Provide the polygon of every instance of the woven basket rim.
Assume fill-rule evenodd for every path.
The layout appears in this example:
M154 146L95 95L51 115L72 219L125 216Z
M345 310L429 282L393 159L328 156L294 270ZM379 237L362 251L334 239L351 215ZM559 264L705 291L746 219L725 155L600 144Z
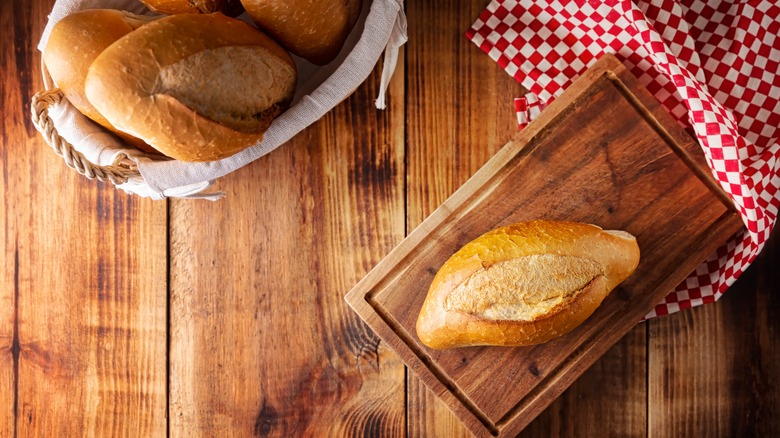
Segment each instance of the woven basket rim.
M49 108L59 104L65 97L61 90L55 86L41 55L41 73L44 89L32 96L30 108L32 122L43 138L56 154L62 158L66 165L89 179L96 179L116 185L123 184L133 178L141 177L136 165L127 154L119 154L112 164L103 166L91 162L69 142L60 136L48 113Z

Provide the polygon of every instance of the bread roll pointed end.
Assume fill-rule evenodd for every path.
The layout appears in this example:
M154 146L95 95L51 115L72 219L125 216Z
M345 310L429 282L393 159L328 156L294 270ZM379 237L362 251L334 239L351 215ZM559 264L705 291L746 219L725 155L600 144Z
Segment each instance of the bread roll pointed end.
M419 338L428 347L436 349L483 345L498 346L521 346L542 343L569 332L587 319L613 289L635 270L639 262L639 249L635 238L625 231L605 231L595 225L553 221L530 221L499 228L485 234L465 245L444 264L435 277L418 318L416 329Z

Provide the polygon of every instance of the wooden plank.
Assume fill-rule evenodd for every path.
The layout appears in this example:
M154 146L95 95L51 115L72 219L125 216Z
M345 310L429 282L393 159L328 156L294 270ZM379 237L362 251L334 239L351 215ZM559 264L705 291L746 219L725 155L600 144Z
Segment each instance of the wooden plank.
M4 126L3 193L8 194L3 204L6 223L5 254L12 254L13 281L2 285L14 292L15 325L14 346L15 390L15 433L21 436L164 436L166 428L166 204L128 196L110 186L87 180L65 166L44 143L29 121L30 96L42 86L39 74L39 55L35 47L52 2L3 2L3 20L13 17L13 23L3 22L3 81Z
M17 430L21 436L73 436L83 433L105 436L141 435L152 436L166 433L166 415L166 212L164 204L130 197L109 187L78 179L70 170L54 169L61 164L57 159L38 155L34 161L48 168L50 182L35 181L30 200L20 202L19 206L33 212L29 228L20 230L19 239L27 244L19 249L19 341ZM59 189L59 182L73 188L65 196ZM35 176L48 173L35 163ZM47 152L37 140L31 146Z
M702 157L689 155L699 148L614 57L605 56L564 93L542 116L505 147L399 245L347 296L351 305L451 407L475 433L513 436L616 342L679 281L742 224L728 200L705 170ZM597 223L608 229L625 229L636 236L644 252L638 270L609 297L590 319L566 336L543 345L521 349L464 349L434 352L421 345L414 334L416 315L432 278L439 266L464 243L499 225L541 217Z
M0 112L3 116L0 122L0 176L0 218L3 222L3 249L0 255L0 264L3 268L0 280L0 436L7 437L14 436L15 430L14 414L16 409L16 379L18 363L18 330L16 313L19 287L18 229L17 214L14 203L24 196L19 183L13 179L24 177L27 173L20 173L24 166L14 149L12 141L24 137L24 129L23 112L19 110L25 98L17 73L11 68L3 68L0 72ZM0 2L0 62L5 66L13 66L17 64L14 37L20 30L13 20L16 5L11 2Z
M218 185L228 196L217 203L172 201L171 232L171 437L248 436L401 436L404 429L404 366L344 303L343 295L404 236L403 182L404 94L402 74L391 83L388 111L377 111L372 104L378 90L378 68L355 94L314 125L271 154L219 181Z
M718 302L655 320L650 322L649 363L649 436L780 436L780 422L777 418L780 395L777 379L780 374L780 304L780 279L780 234L775 230L773 237L755 261Z
M517 123L513 108L513 98L523 94L522 87L464 37L464 32L490 1L465 2L448 0L433 2L407 2L405 6L408 23L409 40L407 44L407 124L408 134L407 157L407 233L416 227L512 137L517 131ZM452 413L413 373L409 373L407 386L408 398L408 437L471 437L470 433Z

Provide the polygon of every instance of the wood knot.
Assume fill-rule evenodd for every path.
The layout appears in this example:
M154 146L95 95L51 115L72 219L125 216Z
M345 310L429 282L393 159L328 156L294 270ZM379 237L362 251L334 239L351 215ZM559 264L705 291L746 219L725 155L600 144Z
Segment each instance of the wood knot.
M274 427L278 421L278 412L265 400L263 400L262 406L255 420L253 431L254 435L260 437L269 436Z
M375 371L379 371L379 351L380 339L366 324L361 321L356 321L352 323L345 326L345 338L349 347L353 354L358 364L363 361L369 364Z

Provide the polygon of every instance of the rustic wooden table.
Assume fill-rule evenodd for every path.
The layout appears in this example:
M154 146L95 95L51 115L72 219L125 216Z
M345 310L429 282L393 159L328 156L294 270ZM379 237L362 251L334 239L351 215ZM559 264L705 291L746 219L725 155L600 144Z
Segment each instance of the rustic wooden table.
M390 89L388 111L374 110L378 70L345 102L285 146L218 182L228 197L218 202L183 200L156 202L127 195L106 184L89 181L66 168L44 143L28 119L30 96L40 89L38 40L53 0L0 2L0 52L2 56L2 149L0 189L4 236L0 285L0 436L181 436L393 436L438 437L469 436L465 429L346 306L342 297L370 268L515 134L512 99L523 90L462 35L488 0L408 3L409 39ZM525 430L523 436L780 436L780 286L780 253L777 232L760 257L720 302L638 325Z

